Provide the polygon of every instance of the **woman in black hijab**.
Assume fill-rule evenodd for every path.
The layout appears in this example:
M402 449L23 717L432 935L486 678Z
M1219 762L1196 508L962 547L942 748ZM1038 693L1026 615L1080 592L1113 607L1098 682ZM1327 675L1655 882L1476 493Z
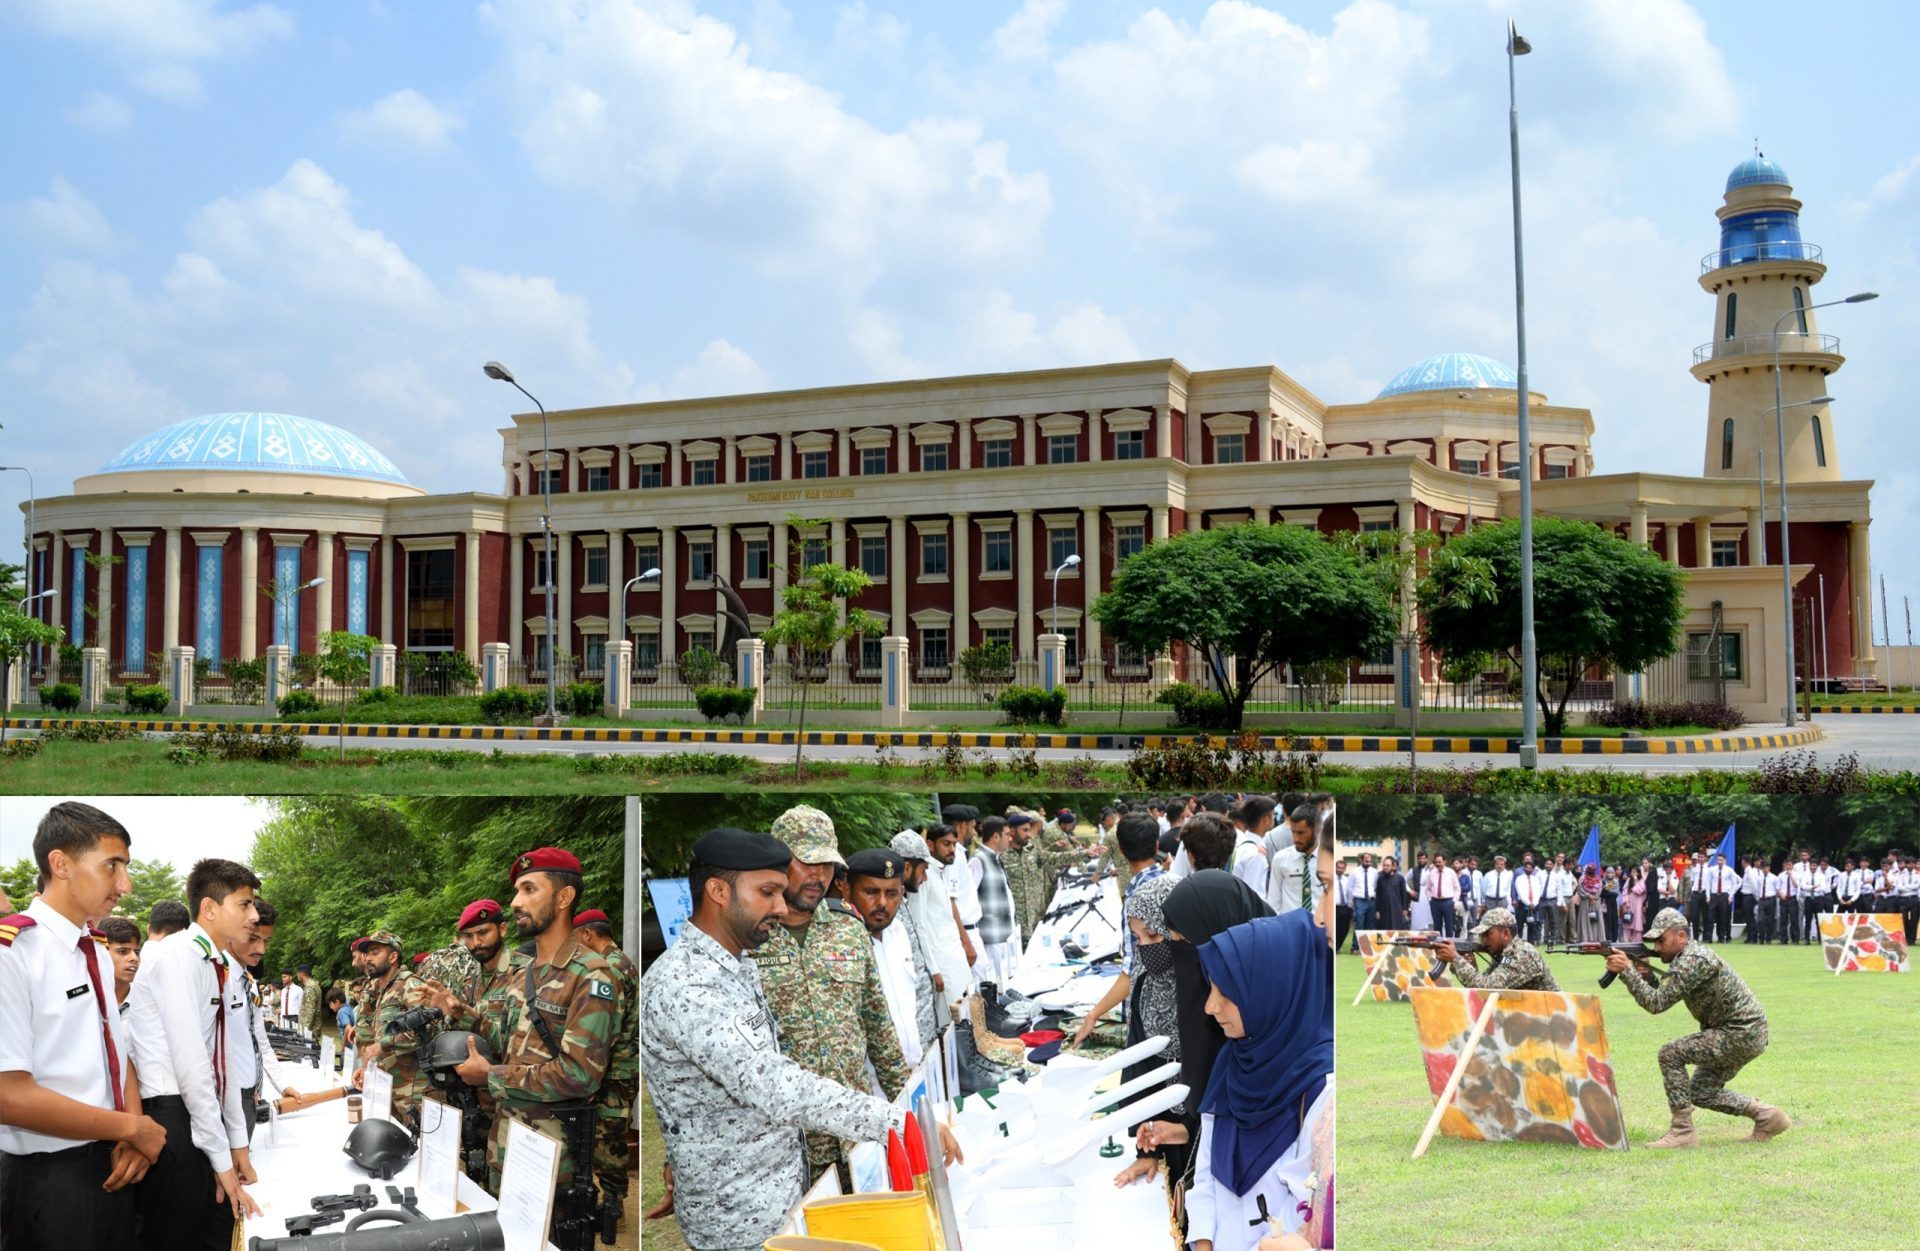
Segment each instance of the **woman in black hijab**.
M1206 869L1185 877L1167 896L1162 907L1173 962L1180 1041L1181 1081L1192 1091L1205 1091L1225 1038L1217 1022L1204 1011L1211 987L1200 965L1198 947L1223 932L1253 919L1274 915L1267 903L1242 880L1222 870ZM1144 1151L1178 1143L1191 1143L1198 1132L1197 1098L1189 1098L1179 1122L1154 1121L1141 1128L1136 1144Z

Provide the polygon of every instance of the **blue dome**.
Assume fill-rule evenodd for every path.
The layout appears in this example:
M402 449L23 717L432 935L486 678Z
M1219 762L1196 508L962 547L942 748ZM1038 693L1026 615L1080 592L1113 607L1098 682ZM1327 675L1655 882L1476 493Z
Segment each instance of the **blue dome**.
M100 473L149 471L210 470L317 475L409 485L407 478L387 457L358 437L329 424L297 416L269 413L225 413L202 416L169 425L131 444L101 468Z
M1445 353L1426 358L1402 370L1379 394L1380 398L1415 392L1474 389L1496 389L1517 390L1519 382L1516 374L1503 364L1484 356L1465 353Z
M1791 183L1784 169L1771 159L1757 155L1737 165L1727 178L1726 191L1730 192L1741 187L1757 185L1771 185L1787 186Z

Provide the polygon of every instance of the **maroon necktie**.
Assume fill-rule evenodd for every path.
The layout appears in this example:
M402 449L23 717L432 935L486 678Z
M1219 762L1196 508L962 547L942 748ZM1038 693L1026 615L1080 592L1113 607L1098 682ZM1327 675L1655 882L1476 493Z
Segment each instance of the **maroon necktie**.
M115 1112L125 1112L120 1063L112 1034L97 962L96 950L97 943L89 931L83 931L79 944L87 964L99 1012Z
M213 963L217 984L216 1007L216 1030L213 1046L213 1063L217 1097L223 1101L226 1076L226 1034L224 1022L224 985L227 971L223 961L215 959Z

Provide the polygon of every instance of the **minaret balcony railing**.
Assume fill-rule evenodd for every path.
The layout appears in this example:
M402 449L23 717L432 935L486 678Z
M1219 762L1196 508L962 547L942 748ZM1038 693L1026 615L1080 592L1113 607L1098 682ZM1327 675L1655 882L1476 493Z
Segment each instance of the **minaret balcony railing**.
M1823 250L1820 245L1796 240L1775 240L1750 242L1710 253L1702 259L1701 270L1703 275L1718 269L1759 262L1798 261L1822 262Z
M1714 341L1697 347L1692 355L1695 366L1711 361L1735 356L1752 355L1772 356L1775 350L1774 336L1764 334L1743 336ZM1793 332L1779 335L1778 346L1781 353L1818 353L1838 355L1840 342L1837 336L1822 334L1804 334Z

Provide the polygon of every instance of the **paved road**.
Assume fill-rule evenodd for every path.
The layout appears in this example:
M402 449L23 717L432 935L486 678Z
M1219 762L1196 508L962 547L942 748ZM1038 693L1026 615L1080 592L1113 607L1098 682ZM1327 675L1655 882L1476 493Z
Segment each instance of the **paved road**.
M1847 752L1857 753L1862 764L1879 769L1920 769L1920 716L1833 715L1817 719L1827 738L1812 749L1827 766ZM410 749L524 752L550 752L558 754L724 752L771 762L792 761L792 747L714 744L544 743L514 740L496 742L448 740L392 739L351 745L403 750ZM1786 752L1757 751L1684 755L1541 755L1542 767L1589 770L1604 769L1656 772L1754 768L1766 759ZM1421 764L1490 767L1512 766L1515 756L1480 753L1421 753ZM872 762L876 753L869 747L809 746L806 758L825 761ZM1405 764L1405 753L1332 752L1323 757L1327 762L1364 766ZM1042 761L1063 761L1089 756L1102 761L1125 761L1128 751L1038 750ZM912 766L924 757L919 750L896 749L895 758ZM334 747L332 736L312 736L302 740L314 747ZM1751 726L1746 729L1759 734L1781 727Z

